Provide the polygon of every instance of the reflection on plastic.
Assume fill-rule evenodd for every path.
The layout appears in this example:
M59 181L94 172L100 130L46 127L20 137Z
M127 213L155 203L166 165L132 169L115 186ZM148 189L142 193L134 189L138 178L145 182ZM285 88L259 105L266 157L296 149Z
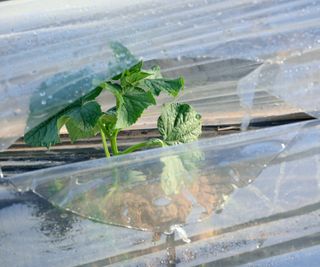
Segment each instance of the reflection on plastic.
M217 213L223 212L225 206L235 205L233 194L242 198L237 209L241 213L241 205L248 205L247 200L253 197L250 201L260 202L274 212L315 201L301 192L293 197L293 201L289 197L284 204L276 203L280 200L279 191L283 179L281 172L278 182L275 176L262 178L277 164L294 159L302 160L306 157L318 153L319 147L319 121L312 121L222 137L211 140L206 140L196 143L155 150L151 156L148 151L138 152L131 155L120 156L110 160L99 160L59 167L23 175L13 178L12 182L21 190L32 190L56 205L80 215L90 218L96 221L144 230L149 230L157 232L165 232L175 225L186 225L201 221ZM269 192L262 193L272 185L267 186L268 180L276 182L275 189ZM246 216L255 218L264 214L252 207L252 214ZM296 191L298 184L293 182L287 189L287 193ZM194 156L190 151L194 151L199 157ZM296 202L300 197L302 201Z

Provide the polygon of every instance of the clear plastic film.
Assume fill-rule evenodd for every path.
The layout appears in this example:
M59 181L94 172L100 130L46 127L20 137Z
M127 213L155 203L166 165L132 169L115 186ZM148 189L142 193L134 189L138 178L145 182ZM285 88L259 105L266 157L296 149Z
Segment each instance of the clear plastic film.
M318 117L319 66L320 24L318 17L320 6L318 1L182 1L91 1L90 5L83 1L63 2L17 1L1 3L0 25L0 58L4 63L0 69L0 87L2 94L0 119L2 126L0 132L2 150L25 132L34 102L34 111L39 111L33 126L40 123L94 87L95 81L109 78L142 57L148 66L159 63L165 76L172 77L183 75L186 80L186 90L176 101L191 103L202 116L205 125L240 123L245 130L251 120L302 112ZM183 266L212 261L223 264L232 256L291 241L299 249L300 240L319 233L319 226L316 222L319 211L319 120L305 122L203 140L195 143L142 152L106 159L95 160L38 171L13 177L10 181L21 191L33 191L53 204L83 217L108 224L109 233L117 233L112 241L116 249L96 257L110 257L125 254L134 248L122 247L120 233L119 225L128 228L138 236L146 236L142 230L176 235L177 254ZM128 62L119 55L114 58L109 44L115 41L126 46L136 57ZM159 112L157 107L148 110L136 127L153 127ZM217 247L222 243L231 245L226 249L204 252L208 246ZM113 99L107 95L100 98L106 108L111 106ZM150 257L150 266L159 257L160 249ZM145 262L140 257L134 256L128 264ZM185 257L186 250L199 257ZM301 244L313 246L313 238ZM85 258L95 264L97 259ZM109 258L99 263L108 263ZM185 243L179 245L179 238ZM240 240L236 246L233 240Z
M204 140L188 145L135 153L134 154L57 167L13 177L11 181L21 191L32 190L55 205L86 218L111 225L107 230L116 235L117 231L112 225L128 228L139 236L146 236L142 230L155 233L176 234L173 243L165 245L175 247L176 258L182 259L181 266L187 263L191 265L212 261L228 263L235 254L243 260L232 259L238 264L246 260L252 261L264 259L260 253L247 256L246 252L257 250L276 255L312 247L318 239L319 225L316 218L319 211L319 177L320 125L319 119L307 122L275 127ZM106 258L91 263L107 264L114 257L119 264L124 264L117 255L127 255L129 265L148 261L155 265L160 264L158 259L163 257L161 243L141 258L130 251L135 248L121 250L122 240L114 240L114 246L120 249L108 253ZM197 256L186 257L187 252ZM135 230L140 230L140 235Z
M40 1L17 2L13 1L1 3L0 26L1 88L1 130L0 134L2 150L28 130L59 111L68 104L94 88L94 81L110 78L113 74L130 65L130 62L116 62L116 68L109 44L114 41L118 41L129 48L137 58L141 57L150 65L158 63L166 76L184 75L186 80L186 91L178 100L192 103L203 116L205 124L222 124L239 123L249 112L252 118L258 118L297 112L301 110L292 99L285 98L282 88L290 88L297 85L289 74L284 73L271 77L268 81L273 84L273 89L267 86L255 87L252 81L251 86L240 87L242 81L262 64L278 66L284 71L290 63L286 64L287 59L295 56L299 58L296 64L307 66L312 60L314 66L318 66L316 54L319 47L319 22L318 17L319 5L317 1L187 1L120 1L94 1L89 4L84 1L77 0L70 3L59 1L47 3ZM317 88L309 70L296 66L292 71L300 77L300 88ZM153 128L155 119L158 115L158 108L151 108L144 118L139 121L138 127ZM32 123L27 119L34 108L39 111ZM110 107L113 100L109 95L102 99L106 107ZM268 77L271 73L267 66L266 72L259 72L259 76ZM251 96L251 106L246 104Z

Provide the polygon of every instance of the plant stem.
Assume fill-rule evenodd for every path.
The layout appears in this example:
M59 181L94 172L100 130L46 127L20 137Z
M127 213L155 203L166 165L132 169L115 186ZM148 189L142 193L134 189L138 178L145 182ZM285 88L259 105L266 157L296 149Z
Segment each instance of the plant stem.
M105 134L104 133L102 128L100 126L99 128L100 132L103 145L103 146L105 153L106 157L109 158L110 158L110 155L107 143Z
M128 148L119 154L127 154L142 148L155 147L164 147L165 145L165 144L162 140L158 139L151 139L151 140L144 142L136 144Z
M111 143L111 147L113 154L114 155L118 155L119 153L117 143L117 136L119 131L118 129L114 131L114 132L110 138Z

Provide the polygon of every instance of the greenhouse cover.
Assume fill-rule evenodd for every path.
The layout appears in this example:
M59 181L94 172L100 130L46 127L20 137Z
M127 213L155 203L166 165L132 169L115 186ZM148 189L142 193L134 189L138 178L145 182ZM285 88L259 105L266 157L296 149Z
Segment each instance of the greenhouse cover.
M4 183L0 185L0 266L146 266L169 265L193 266L206 263L215 266L317 266L320 259L320 126L319 117L320 103L318 99L320 83L320 1L303 0L211 1L160 0L121 1L83 0L62 1L14 0L0 2L0 71L1 109L0 150L4 151L27 131L47 120L84 94L93 89L97 81L109 79L143 59L148 66L159 64L165 77L185 76L186 88L176 101L191 103L202 116L203 125L241 125L241 133L203 139L189 144L143 151L107 159L100 159L55 167L4 178L14 186ZM249 123L271 121L283 116L297 116L304 113L315 119L254 130L248 130ZM139 120L136 128L154 129L161 104L169 100L163 95L158 106L149 109L146 115ZM114 53L112 44L120 44L128 48L136 57L128 59ZM103 105L106 109L112 106L112 95L105 95ZM18 198L14 190L23 192Z

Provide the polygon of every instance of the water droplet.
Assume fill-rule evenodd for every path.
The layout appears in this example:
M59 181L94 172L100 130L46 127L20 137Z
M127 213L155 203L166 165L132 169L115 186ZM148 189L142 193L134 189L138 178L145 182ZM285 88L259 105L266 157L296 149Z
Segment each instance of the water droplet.
M42 100L41 103L42 105L46 105L47 101L46 103L46 100Z
M50 95L49 94L48 99L52 99L52 95Z
M177 58L178 61L181 61L182 57L179 55Z
M46 92L45 91L41 91L40 94L41 98L42 97L46 95Z

